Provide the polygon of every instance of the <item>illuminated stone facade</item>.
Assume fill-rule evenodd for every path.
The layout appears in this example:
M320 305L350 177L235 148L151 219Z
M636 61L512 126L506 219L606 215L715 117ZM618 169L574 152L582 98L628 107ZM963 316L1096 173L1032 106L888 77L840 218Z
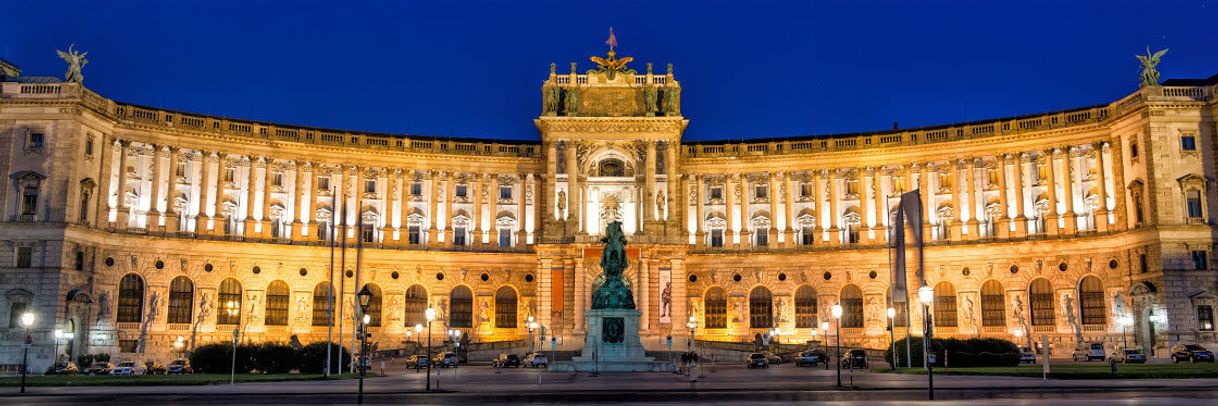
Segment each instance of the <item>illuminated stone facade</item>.
M527 339L526 318L531 315L568 350L582 347L584 317L599 270L598 235L608 220L621 219L628 234L629 280L640 308L643 345L660 351L671 334L675 349L684 349L691 315L698 321L698 340L747 341L778 328L782 343L809 341L833 304L844 305L841 341L879 349L887 344L888 213L900 193L920 188L927 209L926 277L939 295L933 308L939 336L1047 337L1061 356L1078 340L1122 342L1118 316L1131 315L1128 340L1157 351L1182 340L1215 343L1212 322L1218 288L1212 259L1215 161L1215 81L1168 81L1096 107L938 127L787 139L683 143L679 84L673 75L602 67L582 74L570 73L551 73L542 87L542 112L535 121L541 141L503 142L352 132L206 116L114 102L75 84L15 76L0 84L0 168L6 175L0 193L0 323L4 323L0 362L11 371L19 361L22 332L11 313L27 309L37 314L32 353L35 371L50 364L54 329L74 331L74 340L60 340L59 353L111 353L124 360L170 359L179 335L186 347L229 339L237 326L245 340L315 342L327 337L327 282L339 287L344 341L350 345L353 291L367 282L375 286L372 332L381 349L400 348L428 305L439 310L436 342L449 327L468 332L473 343ZM330 234L345 222L346 276L331 273ZM364 240L359 275L355 275L355 241ZM921 312L914 303L909 324L919 333ZM897 335L905 334L905 309L899 305ZM240 302L240 316L224 314L227 302Z

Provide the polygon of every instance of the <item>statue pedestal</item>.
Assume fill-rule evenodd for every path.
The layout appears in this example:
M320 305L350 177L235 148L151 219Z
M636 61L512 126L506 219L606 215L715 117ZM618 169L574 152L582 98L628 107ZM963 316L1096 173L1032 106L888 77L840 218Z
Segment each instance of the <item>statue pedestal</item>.
M673 371L675 366L670 362L657 362L651 357L647 357L639 335L639 323L641 312L634 309L595 309L584 313L587 320L587 336L580 356L574 357L572 361L556 362L550 367L550 371L561 372L666 372Z

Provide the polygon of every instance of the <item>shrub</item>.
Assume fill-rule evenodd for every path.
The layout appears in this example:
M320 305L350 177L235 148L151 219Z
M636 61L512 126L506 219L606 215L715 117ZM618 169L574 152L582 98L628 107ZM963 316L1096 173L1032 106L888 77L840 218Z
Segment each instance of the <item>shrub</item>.
M248 372L253 368L253 355L257 346L250 344L241 344L237 346L237 355L234 361L231 344L221 342L207 344L197 347L189 356L191 366L197 372L216 373L229 372L235 365L235 371Z
M82 354L78 356L76 361L78 368L83 370L93 365L94 359L94 355L88 354Z
M97 362L108 362L112 359L111 358L110 354L106 353L100 353L94 355L94 361Z
M286 373L293 369L298 368L299 360L297 356L297 351L288 345L275 343L264 343L253 349L253 368L265 373Z
M933 340L931 350L937 354L935 366L966 367L1015 366L1019 364L1020 354L1018 347L1012 342L1004 339L988 338L972 338L964 340L953 338L939 338ZM909 341L910 349L909 357L913 366L923 366L923 343L922 337L911 337ZM896 346L899 360L902 365L906 365L906 339L896 341ZM884 359L891 363L893 358L891 348L885 350Z
M326 342L317 342L304 346L297 354L296 358L300 361L296 367L304 373L320 374L324 371L326 355ZM331 354L331 363L333 370L337 370L338 366L345 365L351 362L351 354L342 346L336 343L332 343Z

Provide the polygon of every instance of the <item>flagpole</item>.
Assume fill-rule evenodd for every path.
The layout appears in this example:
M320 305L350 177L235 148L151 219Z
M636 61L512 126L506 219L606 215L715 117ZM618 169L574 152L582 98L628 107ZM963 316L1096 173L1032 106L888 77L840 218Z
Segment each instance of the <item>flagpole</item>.
M353 295L360 290L360 277L362 253L363 229L363 222L359 212L360 208L357 207L357 223L355 277L353 288ZM357 337L359 334L359 327L362 322L362 307L356 304L353 308L353 314L356 316L352 322L351 346L353 353L356 348ZM364 357L362 350L359 357ZM358 362L364 362L361 358ZM358 304L358 299L354 303Z
M329 232L330 258L330 263L328 271L327 302L327 312L328 316L327 329L326 354L324 376L329 377L331 373L332 369L331 361L332 357L332 336L334 324L334 292L333 285L335 258L335 240L334 235L335 229L334 214L337 198L333 190L331 190L332 194L331 216L331 220L327 226Z
M347 224L346 216L347 207L345 199L346 197L344 192L343 201L342 217L341 238L340 271L339 272L340 288L338 292L339 299L339 308L338 317L339 323L338 328L339 332L338 341L341 347L343 347L344 329L344 310L345 304L342 299L345 294L345 275L346 269L345 260L346 246ZM342 371L342 364L340 361L339 370L341 374ZM349 365L347 371L351 370ZM346 185L342 188L346 190Z

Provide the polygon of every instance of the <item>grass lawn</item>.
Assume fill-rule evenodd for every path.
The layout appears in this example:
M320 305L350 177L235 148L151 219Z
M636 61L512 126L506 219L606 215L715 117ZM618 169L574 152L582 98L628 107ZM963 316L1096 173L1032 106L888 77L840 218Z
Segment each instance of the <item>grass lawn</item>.
M27 375L27 386L88 386L103 385L108 386L131 385L193 385L224 384L229 383L230 374L191 374L185 375L102 376L74 375ZM235 376L235 382L265 382L334 379L351 379L359 377L354 373L333 375L325 379L319 374L239 374ZM7 376L0 378L0 386L11 387L20 385L20 376ZM370 372L368 376L376 376Z
M1117 374L1112 374L1110 365L1106 363L1074 364L1051 365L1050 379L1095 379L1118 378L1143 379L1176 378L1218 378L1218 364L1210 363L1186 364L1117 364ZM935 368L934 372L938 375L970 375L993 376L1042 377L1042 366L1037 364L1011 367L942 368ZM914 374L924 374L927 372L920 368L897 368L901 373ZM877 368L874 372L892 372L887 368Z

